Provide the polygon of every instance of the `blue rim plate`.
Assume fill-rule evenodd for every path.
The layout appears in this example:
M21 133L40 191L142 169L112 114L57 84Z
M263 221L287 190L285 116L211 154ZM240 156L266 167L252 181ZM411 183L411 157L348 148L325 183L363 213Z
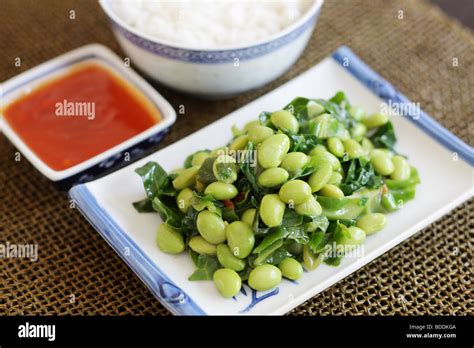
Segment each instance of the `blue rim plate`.
M181 166L187 154L197 149L221 147L231 139L230 129L233 124L241 126L258 115L259 111L280 109L296 96L327 98L339 90L344 90L353 104L360 105L370 112L375 112L384 106L411 102L370 68L348 48L343 46L332 55L296 78L195 133L131 165L95 181L74 187L70 192L71 198L75 200L80 211L148 287L157 299L174 314L183 315L248 314L252 315L283 314L347 276L434 221L473 195L472 179L473 149L448 131L421 110L394 113L392 119L398 138L397 151L408 155L411 163L418 168L422 182L417 189L417 197L403 209L388 215L386 229L367 238L362 256L351 258L345 258L339 267L322 265L312 272L306 272L297 283L285 280L275 289L265 292L255 292L245 286L234 299L224 299L220 297L211 282L191 282L187 280L194 267L188 255L168 255L160 252L155 244L155 232L161 221L157 214L137 214L130 203L144 197L141 180L134 172L135 168L149 161L157 161L167 170Z

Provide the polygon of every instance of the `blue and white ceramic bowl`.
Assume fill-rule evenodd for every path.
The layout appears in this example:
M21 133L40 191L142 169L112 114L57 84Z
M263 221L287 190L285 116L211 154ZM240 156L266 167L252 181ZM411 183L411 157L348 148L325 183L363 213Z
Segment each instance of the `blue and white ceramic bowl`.
M293 65L304 49L312 33L319 15L323 0L315 0L309 10L296 22L284 30L264 40L248 46L239 46L222 49L214 49L182 47L169 42L163 42L140 32L130 26L117 16L114 2L109 0L100 0L101 6L110 19L115 36L125 52L131 59L132 63L148 75L161 83L177 90L201 96L214 98L231 96L263 85L277 78Z
M89 181L122 165L139 158L146 150L160 142L176 119L176 114L172 106L150 85L141 77L129 67L125 66L122 60L114 53L104 46L97 44L91 44L74 50L51 60L12 78L2 84L2 104L7 104L31 89L45 81L60 75L71 66L81 62L91 61L104 66L123 78L133 85L147 97L156 107L160 112L162 117L161 121L146 130L107 150L83 162L61 171L54 170L38 157L8 124L3 117L0 117L0 128L5 135L25 158L29 160L36 169L62 189L66 189L74 185Z

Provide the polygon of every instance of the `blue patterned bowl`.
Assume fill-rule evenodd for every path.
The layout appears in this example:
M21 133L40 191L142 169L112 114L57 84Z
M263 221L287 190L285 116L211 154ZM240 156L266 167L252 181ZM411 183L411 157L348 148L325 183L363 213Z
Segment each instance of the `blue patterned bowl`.
M139 158L146 150L160 142L176 119L176 113L170 104L152 87L141 77L130 68L125 66L122 60L106 47L98 44L92 44L73 50L14 77L3 84L3 92L2 101L6 104L42 82L56 76L60 75L71 66L81 62L90 61L106 66L133 85L147 97L156 107L162 115L162 120L148 129L102 153L72 167L60 171L54 170L38 157L16 133L2 117L0 117L0 127L5 135L25 158L29 160L36 169L53 182L61 189L67 189L74 185L86 182L96 178L134 160Z
M319 15L323 0L316 0L302 18L281 32L270 37L266 40L247 46L230 47L223 49L209 49L190 47L181 47L168 42L163 42L140 32L130 26L117 16L114 2L109 0L100 0L100 4L110 20L114 34L122 47L133 63L149 76L163 84L180 91L209 98L219 98L231 96L263 85L277 78L293 65L304 49L312 33Z

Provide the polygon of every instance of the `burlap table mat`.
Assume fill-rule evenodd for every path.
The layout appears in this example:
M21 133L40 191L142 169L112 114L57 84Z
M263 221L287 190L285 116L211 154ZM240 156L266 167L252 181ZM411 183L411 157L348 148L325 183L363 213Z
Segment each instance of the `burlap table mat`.
M325 4L315 32L302 57L288 73L270 85L229 100L212 102L202 101L159 87L159 91L175 106L185 105L187 116L180 116L162 146L172 143L272 89L309 68L343 44L347 45L405 94L459 137L472 145L474 85L474 36L428 3L416 1L329 1ZM0 314L38 314L165 315L170 314L151 294L135 275L76 210L69 208L67 197L61 194L25 160L16 163L14 147L0 134L0 243L39 243L39 260L35 263L22 259L0 259ZM416 235L337 284L299 306L290 313L319 315L330 314L402 314L472 314L471 273L474 200L470 200ZM49 1L1 0L0 7L2 18L0 24L2 61L0 79L4 80L59 54L84 44L99 42L122 54L110 31L107 20L95 1ZM14 67L15 57L21 57L21 67ZM459 66L452 67L453 57L458 58ZM75 11L75 19L70 18L71 10Z

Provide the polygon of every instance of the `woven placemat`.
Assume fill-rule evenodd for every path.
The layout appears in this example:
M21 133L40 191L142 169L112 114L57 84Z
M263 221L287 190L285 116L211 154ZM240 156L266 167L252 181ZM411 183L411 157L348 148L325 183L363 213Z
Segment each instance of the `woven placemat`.
M381 1L327 0L313 36L302 57L290 71L276 81L258 90L224 101L209 102L182 95L161 87L157 88L174 106L185 105L186 116L180 116L162 146L172 143L263 94L311 67L344 43L406 95L467 143L473 145L474 55L474 36L434 7L422 1ZM0 243L38 244L40 259L36 262L15 258L0 259L0 314L36 314L165 315L170 314L151 294L143 284L77 211L69 208L68 198L60 193L25 160L15 161L15 148L0 134ZM474 200L471 200L355 273L296 308L290 314L343 314L350 315L373 314L436 314L473 314L471 275ZM48 0L47 4L33 0L1 0L0 5L0 31L6 40L1 40L2 64L0 68L0 79L4 80L68 50L93 42L101 43L122 54L109 28L107 20L95 1ZM22 60L20 68L14 65L17 56ZM453 58L457 58L458 66L453 66Z

